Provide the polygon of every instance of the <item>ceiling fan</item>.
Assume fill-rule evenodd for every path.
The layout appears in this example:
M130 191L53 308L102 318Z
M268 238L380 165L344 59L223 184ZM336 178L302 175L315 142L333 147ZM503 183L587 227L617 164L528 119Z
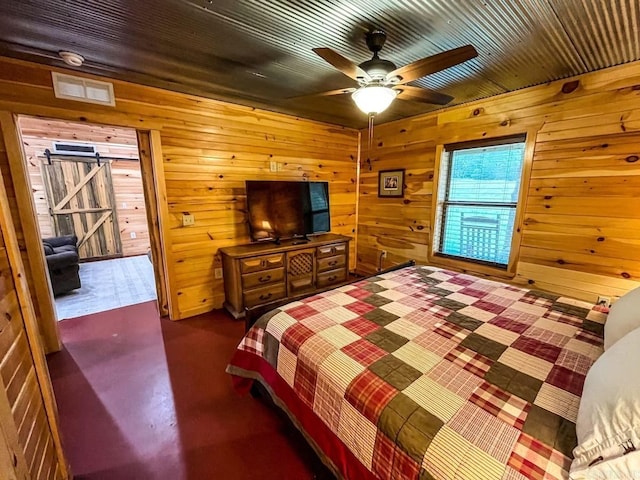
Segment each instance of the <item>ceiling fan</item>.
M366 33L366 45L373 54L371 59L357 65L330 48L314 48L313 51L327 62L359 84L359 88L344 88L316 94L322 96L350 94L358 107L371 117L385 110L396 97L405 100L410 100L445 106L454 99L450 96L427 88L406 85L410 82L467 61L479 55L471 44L424 58L399 68L393 62L378 57L386 41L386 33L378 29Z

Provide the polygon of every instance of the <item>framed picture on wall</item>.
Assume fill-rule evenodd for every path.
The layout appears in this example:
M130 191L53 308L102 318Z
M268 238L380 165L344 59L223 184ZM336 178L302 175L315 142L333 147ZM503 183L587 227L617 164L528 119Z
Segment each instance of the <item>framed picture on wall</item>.
M395 170L387 170L379 172L378 187L378 197L396 198L400 198L404 196L404 179L405 169L399 169Z

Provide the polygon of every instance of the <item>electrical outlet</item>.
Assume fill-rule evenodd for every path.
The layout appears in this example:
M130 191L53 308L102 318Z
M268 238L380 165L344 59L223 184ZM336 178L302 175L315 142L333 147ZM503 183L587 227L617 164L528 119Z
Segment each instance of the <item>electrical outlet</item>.
M131 231L130 236L132 239L136 239L137 237L136 232L132 232Z
M195 219L194 215L188 213L184 213L182 217L182 225L185 226L190 226L195 224Z
M603 306L606 307L610 307L611 303L611 298L609 297L602 296L598 296L597 301L597 305Z
M214 271L214 275L215 279L222 279L223 277L223 269L221 268L215 268Z
M126 209L127 207L127 203L125 202L122 203L122 208Z
M382 250L381 253L381 258L387 258L387 252L386 250Z

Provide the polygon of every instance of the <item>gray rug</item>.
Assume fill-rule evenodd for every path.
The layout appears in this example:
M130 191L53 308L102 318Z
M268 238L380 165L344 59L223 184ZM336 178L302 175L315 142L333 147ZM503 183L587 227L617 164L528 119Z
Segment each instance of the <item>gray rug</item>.
M81 288L55 299L58 320L72 318L157 299L154 279L153 266L146 255L85 263L80 264Z

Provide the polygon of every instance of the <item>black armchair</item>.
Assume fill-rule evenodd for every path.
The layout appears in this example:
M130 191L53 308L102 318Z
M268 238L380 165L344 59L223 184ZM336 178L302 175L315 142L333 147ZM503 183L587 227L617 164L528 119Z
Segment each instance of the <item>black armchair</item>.
M48 238L43 239L43 245L53 292L55 296L62 294L81 287L79 272L79 257L77 247L77 238L74 234L65 236Z

